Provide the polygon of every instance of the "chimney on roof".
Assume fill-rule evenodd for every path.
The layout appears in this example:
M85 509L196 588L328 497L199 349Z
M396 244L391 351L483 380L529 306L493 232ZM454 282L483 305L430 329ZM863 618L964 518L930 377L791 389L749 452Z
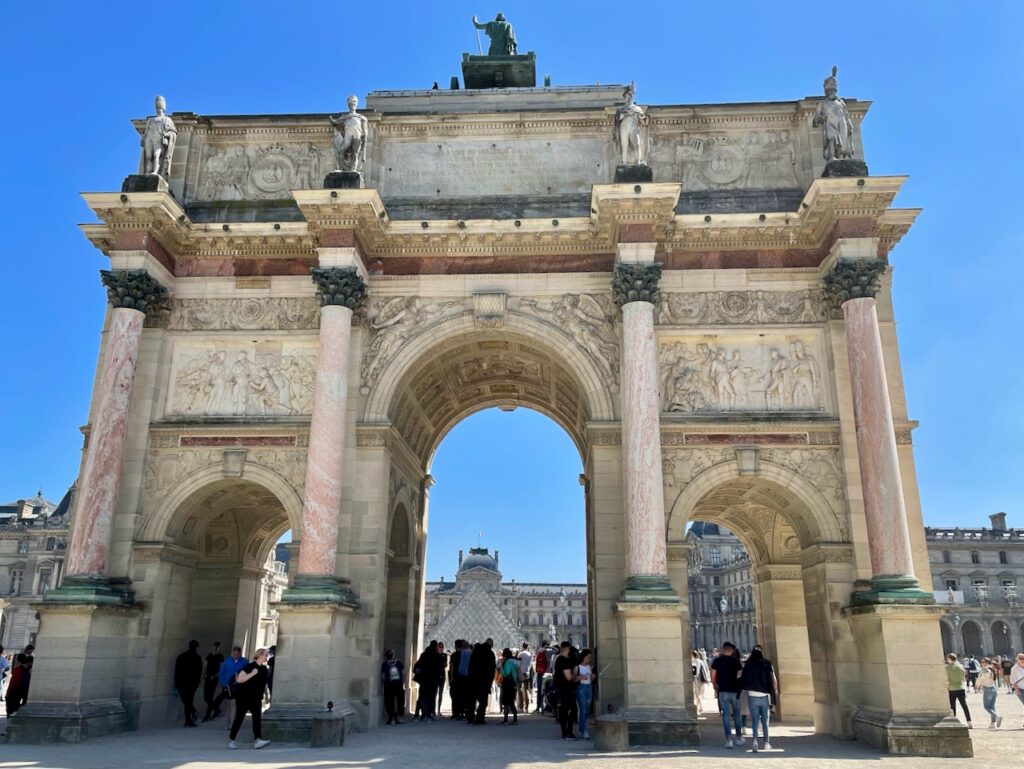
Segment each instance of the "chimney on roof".
M989 515L991 523L991 527L993 531L1006 531L1006 514L1004 511Z

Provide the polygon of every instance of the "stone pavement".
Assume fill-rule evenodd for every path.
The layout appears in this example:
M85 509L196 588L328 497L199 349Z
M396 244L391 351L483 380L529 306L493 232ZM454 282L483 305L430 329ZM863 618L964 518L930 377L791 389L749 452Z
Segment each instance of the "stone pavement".
M1024 709L1013 697L1000 695L998 710L1005 715L1003 730L974 729L975 760L886 757L858 743L814 736L810 727L772 726L774 751L753 754L748 750L724 749L717 715L701 722L704 745L696 748L636 749L623 753L596 753L589 742L564 742L559 739L557 724L549 717L534 715L522 717L518 726L499 726L497 717L490 715L487 727L471 727L444 719L431 723L411 723L354 734L343 748L323 749L273 744L259 752L252 749L251 728L244 726L237 751L228 751L224 718L195 729L166 729L102 738L78 745L35 746L0 744L0 769L207 769L213 767L264 767L268 769L419 769L493 769L715 769L750 766L750 761L768 761L777 769L796 767L811 769L843 769L869 762L872 769L919 769L970 765L973 769L1019 767L1024 765ZM969 695L969 705L978 720L983 714L980 695Z

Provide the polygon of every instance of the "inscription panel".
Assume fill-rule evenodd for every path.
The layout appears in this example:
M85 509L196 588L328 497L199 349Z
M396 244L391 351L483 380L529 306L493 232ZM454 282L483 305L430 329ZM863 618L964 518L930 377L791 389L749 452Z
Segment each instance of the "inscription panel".
M434 197L534 194L589 193L591 185L606 182L609 176L606 166L606 140L599 138L577 137L570 139L503 139L499 141L473 140L446 140L442 142L410 142L384 141L382 149L382 160L379 172L381 194L385 196Z

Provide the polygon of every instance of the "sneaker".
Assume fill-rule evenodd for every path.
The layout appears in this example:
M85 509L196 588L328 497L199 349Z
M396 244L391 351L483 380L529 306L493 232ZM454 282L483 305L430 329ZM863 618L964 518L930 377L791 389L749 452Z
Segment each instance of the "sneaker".
M239 748L237 744L234 740L230 740L228 744L228 749L235 750Z
M1003 722L1003 718L1002 716L998 716L995 723L996 728L1001 728L1002 720Z
M993 730L996 728L996 725L994 721L991 721L988 726L988 729Z
M969 729L973 729L973 725L971 722L967 722L967 728Z
M760 751L759 750L758 744L756 739L755 738L752 742L752 752L756 753Z
M772 747L770 743L766 740L763 744L763 748L761 749L768 751L768 750L772 750Z
M257 739L254 743L254 748L258 750L270 744L272 741L265 739Z
M727 738L724 743L724 747L728 749L732 749L734 745L734 744L732 740L733 739Z

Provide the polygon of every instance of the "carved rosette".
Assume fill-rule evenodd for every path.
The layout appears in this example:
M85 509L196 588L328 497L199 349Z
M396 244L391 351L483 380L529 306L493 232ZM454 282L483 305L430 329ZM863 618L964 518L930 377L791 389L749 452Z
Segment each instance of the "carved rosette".
M317 285L317 298L321 307L335 305L349 308L354 313L359 312L364 306L367 295L367 286L353 266L345 268L311 268L312 279Z
M134 309L146 314L157 311L163 304L168 290L144 270L100 270L101 279L107 290L108 300L115 309L120 308Z
M661 276L661 265L656 263L648 264L629 264L621 263L616 265L612 280L613 299L620 308L627 303L639 301L648 302L653 304L657 302L659 294L658 283Z
M841 259L837 261L831 272L823 277L823 287L825 298L831 305L833 312L839 311L845 302L857 298L874 298L879 291L881 277L887 268L887 261L883 258L873 258L869 259Z

